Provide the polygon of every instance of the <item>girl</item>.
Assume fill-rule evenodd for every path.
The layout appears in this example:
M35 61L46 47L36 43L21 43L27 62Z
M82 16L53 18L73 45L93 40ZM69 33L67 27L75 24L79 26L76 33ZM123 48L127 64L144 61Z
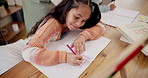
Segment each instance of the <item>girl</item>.
M92 5L96 5L94 3L92 4L91 0L64 0L58 5L39 22L38 22L32 30L30 34L34 34L32 38L29 42L27 46L23 51L22 54L24 55L28 55L26 59L25 57L23 58L27 61L31 61L30 60L35 63L41 65L54 65L60 63L66 63L64 62L74 65L80 65L82 62L82 56L80 54L85 50L85 46L84 45L86 40L89 40L96 39L101 36L105 29L103 29L103 27L96 25L99 21L101 16L99 11L96 11L96 12L91 15ZM77 53L78 55L75 55L71 53L64 51L48 51L45 46L47 44L51 41L60 39L61 35L62 35L69 30L73 30L72 31L77 29L79 28L81 28L86 29L82 32L81 32L76 40L72 43L71 47L74 47L74 49ZM99 15L98 17L93 15ZM89 17L93 17L95 19L93 19ZM85 28L90 28L88 29ZM94 9L96 9L95 7ZM99 8L97 9L99 10ZM95 14L96 13L98 14ZM95 25L97 26L94 26Z
M18 54L21 53L22 53L23 59L26 61L31 61L37 64L42 65L54 65L60 63L68 63L74 65L80 65L82 62L82 56L80 55L85 49L85 41L90 40L96 39L100 37L104 32L105 31L105 27L102 25L97 22L99 22L101 17L99 9L97 5L97 4L91 2L91 0L63 0L62 2L53 9L52 9L50 13L49 13L42 19L38 22L36 24L33 28L29 34L29 35L31 38L30 40L24 39L26 40L20 40L17 42L9 45L3 46L2 45L3 48L9 46L19 45L20 42L22 44L17 51L19 51ZM45 45L50 44L51 41L55 41L61 39L64 34L65 33L69 31L73 31L80 28L80 29L84 29L79 35L76 39L71 45L77 53L77 55L75 55L72 53L64 51L48 51L45 46ZM24 47L22 52L20 51L20 47L25 45L26 42L28 44ZM9 60L7 59L7 61L3 60L3 62L5 62L9 63ZM0 57L1 58L7 58L9 57L4 56L2 57ZM12 54L14 53L12 52L8 51ZM16 54L13 56L16 56L17 58ZM10 58L9 59L13 59L14 58Z

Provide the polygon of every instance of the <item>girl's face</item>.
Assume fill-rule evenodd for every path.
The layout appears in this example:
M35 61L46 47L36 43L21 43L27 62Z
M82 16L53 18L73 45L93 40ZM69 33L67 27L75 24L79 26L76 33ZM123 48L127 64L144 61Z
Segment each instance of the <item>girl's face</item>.
M74 30L77 29L85 24L86 20L90 17L91 12L91 8L88 6L81 3L80 4L78 8L72 8L68 13L66 17L66 25L70 30Z

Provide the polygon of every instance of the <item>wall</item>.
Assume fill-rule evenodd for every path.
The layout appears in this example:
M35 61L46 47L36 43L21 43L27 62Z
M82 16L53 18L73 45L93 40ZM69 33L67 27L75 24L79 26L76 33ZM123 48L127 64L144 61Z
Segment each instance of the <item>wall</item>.
M28 33L35 24L37 21L38 21L47 14L50 9L54 6L54 4L50 2L48 3L40 3L40 1L38 0L24 0L22 1L23 5L23 9L25 22L27 33Z

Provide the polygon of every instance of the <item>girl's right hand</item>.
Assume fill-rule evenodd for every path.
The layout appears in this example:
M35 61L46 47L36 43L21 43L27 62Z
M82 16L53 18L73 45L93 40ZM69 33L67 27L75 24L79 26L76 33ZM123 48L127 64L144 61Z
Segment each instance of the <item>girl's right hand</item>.
M72 53L67 53L67 58L66 62L72 65L80 65L82 62L82 58L84 58L80 55L75 55Z

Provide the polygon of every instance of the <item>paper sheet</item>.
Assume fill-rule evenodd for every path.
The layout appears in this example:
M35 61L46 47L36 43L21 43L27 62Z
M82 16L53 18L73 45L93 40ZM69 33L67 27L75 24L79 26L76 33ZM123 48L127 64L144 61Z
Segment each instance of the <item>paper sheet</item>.
M140 22L144 22L148 23L148 16L140 14L138 14L138 15L133 22L134 23Z
M138 14L140 12L136 11L123 8L120 8L118 7L116 8L112 11L107 12L103 13L102 12L102 16L101 21L106 24L116 27L117 26L127 24L131 24Z
M32 63L31 64L33 65L44 74L48 77L51 78L78 78L86 69L96 57L109 43L110 41L111 40L104 37L102 37L96 40L88 41L87 40L85 47L86 45L86 51L82 54L90 58L89 60L84 60L82 65L78 66L74 66L67 63L63 63L51 66L43 66ZM63 51L61 50L71 52L66 45L68 44L70 45L77 36L79 32L80 31L75 31L77 32L71 32L63 39L58 41L52 42L48 45L47 44L47 49L50 50L58 50Z

